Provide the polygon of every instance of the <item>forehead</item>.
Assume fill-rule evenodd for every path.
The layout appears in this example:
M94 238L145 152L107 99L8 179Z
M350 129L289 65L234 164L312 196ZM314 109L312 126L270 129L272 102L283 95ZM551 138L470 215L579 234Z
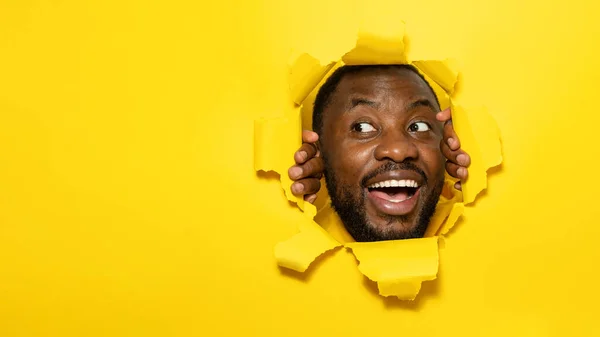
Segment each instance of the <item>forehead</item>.
M333 100L345 100L354 96L363 96L374 97L383 95L395 99L427 98L435 103L435 96L424 80L417 74L413 71L405 68L368 68L358 72L346 74L340 81L333 95Z

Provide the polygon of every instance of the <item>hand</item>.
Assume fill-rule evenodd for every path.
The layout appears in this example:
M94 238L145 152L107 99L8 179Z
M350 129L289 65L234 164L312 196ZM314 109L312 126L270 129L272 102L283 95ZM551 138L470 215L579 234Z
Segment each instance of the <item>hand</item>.
M461 181L464 181L468 175L468 171L467 169L471 160L469 155L460 148L460 142L453 128L450 108L449 108L440 112L436 116L437 120L444 123L443 138L440 144L441 150L447 160L446 165L446 170L451 176L460 180L455 184L455 188L462 191Z
M294 182L291 187L292 193L297 196L302 195L307 202L312 203L316 200L318 192L321 186L320 178L322 178L324 170L324 161L320 156L320 152L316 144L318 140L318 134L312 131L304 130L302 134L302 139L303 143L299 150L294 154L294 158L296 165L292 166L288 171L288 175Z

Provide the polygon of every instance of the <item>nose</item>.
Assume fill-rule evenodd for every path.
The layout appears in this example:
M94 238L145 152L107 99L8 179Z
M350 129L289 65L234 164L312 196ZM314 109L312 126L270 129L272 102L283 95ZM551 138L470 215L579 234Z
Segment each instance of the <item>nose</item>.
M418 149L413 138L408 134L398 130L390 130L380 135L380 141L375 150L374 154L376 159L380 161L391 160L398 163L417 159L419 154Z

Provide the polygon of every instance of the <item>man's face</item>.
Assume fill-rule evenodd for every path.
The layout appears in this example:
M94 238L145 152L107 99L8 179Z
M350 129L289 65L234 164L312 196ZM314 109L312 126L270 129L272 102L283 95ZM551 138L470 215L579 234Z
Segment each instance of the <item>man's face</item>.
M444 158L440 149L442 126L436 119L435 115L439 110L435 97L427 85L416 73L404 68L380 69L374 68L346 74L339 83L323 113L323 127L320 145L325 163L325 174L327 186L333 206L350 234L358 241L375 241L417 238L423 236L436 207L444 182Z

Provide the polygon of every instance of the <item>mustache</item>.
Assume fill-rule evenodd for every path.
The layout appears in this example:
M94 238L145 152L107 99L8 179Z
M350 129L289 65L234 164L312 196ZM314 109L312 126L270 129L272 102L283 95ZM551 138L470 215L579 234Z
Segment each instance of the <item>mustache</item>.
M424 174L426 173L413 163L409 162L404 162L398 163L391 161L389 161L384 164L378 168L372 171L365 175L361 181L361 186L366 186L367 181L375 177L376 176L387 172L403 170L408 170L413 171L419 174L423 179L424 184L427 185L427 176Z

